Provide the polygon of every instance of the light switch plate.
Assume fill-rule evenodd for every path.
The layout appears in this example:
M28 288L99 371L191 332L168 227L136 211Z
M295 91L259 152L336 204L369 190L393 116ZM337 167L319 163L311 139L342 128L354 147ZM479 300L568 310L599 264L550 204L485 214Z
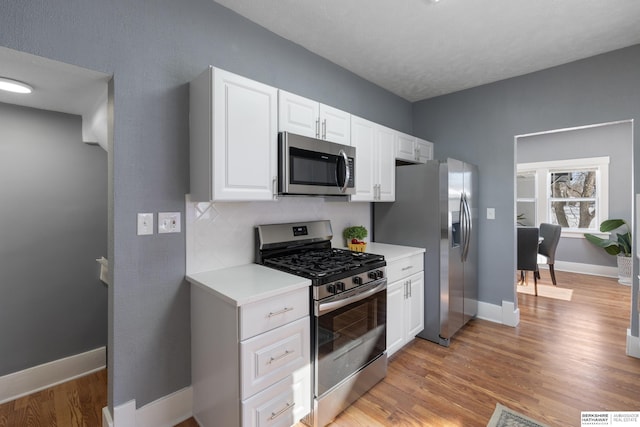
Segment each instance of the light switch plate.
M181 230L180 212L159 212L158 215L158 234L169 233L179 233Z
M487 208L487 219L494 220L495 218L495 208Z
M154 224L153 217L153 213L138 213L137 218L137 235L153 235L153 228Z

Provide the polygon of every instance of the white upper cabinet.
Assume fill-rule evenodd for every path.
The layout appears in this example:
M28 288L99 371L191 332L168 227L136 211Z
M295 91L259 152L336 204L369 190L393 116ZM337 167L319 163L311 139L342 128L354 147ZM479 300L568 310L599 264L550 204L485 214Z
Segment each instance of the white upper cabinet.
M433 143L416 137L416 143L415 148L417 161L420 163L425 163L429 160L433 160Z
M356 147L355 182L356 194L351 196L351 201L395 201L395 172L394 145L395 131L367 120L352 115L351 126L351 145Z
M190 83L190 192L192 201L239 201L272 200L277 192L277 123L278 93L277 89L217 68L210 67Z
M428 160L433 160L433 143L410 135L399 132L396 132L395 153L395 158L402 161L413 163L424 163Z
M351 129L351 122L349 113L285 91L279 89L279 108L278 121L279 131L285 131L311 137L325 140L350 146Z

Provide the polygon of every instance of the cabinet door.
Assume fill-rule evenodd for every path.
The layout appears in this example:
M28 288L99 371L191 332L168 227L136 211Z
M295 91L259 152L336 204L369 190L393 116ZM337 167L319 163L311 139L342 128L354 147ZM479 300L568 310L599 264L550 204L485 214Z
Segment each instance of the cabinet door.
M244 200L272 200L274 195L277 172L277 89L219 69L214 70L213 107L213 187L214 191L213 200L229 201Z
M278 112L278 125L279 131L285 131L310 137L320 138L319 103L314 101L279 89L278 98L279 109Z
M376 176L376 172L374 167L375 155L374 149L376 124L358 117L352 116L351 130L352 134L351 139L352 144L356 149L355 176L355 182L356 194L351 196L351 201L373 201L375 196Z
M388 285L387 292L387 344L387 355L390 356L401 348L404 344L404 320L405 294L406 296L405 280L401 280Z
M320 138L329 141L345 145L351 145L351 115L348 113L343 111L326 105L320 104L319 108L320 128Z
M415 142L416 138L410 135L398 132L396 134L396 150L395 157L400 160L411 162L416 162L415 149Z
M391 129L377 125L377 136L376 140L377 148L378 185L378 201L395 201L395 158L394 154L395 142L395 132Z
M424 282L423 273L421 272L411 276L407 279L409 282L409 297L406 302L405 314L406 312L405 341L408 342L424 329Z
M418 162L422 163L426 163L426 161L433 159L433 143L422 139L416 138L416 155L418 159Z

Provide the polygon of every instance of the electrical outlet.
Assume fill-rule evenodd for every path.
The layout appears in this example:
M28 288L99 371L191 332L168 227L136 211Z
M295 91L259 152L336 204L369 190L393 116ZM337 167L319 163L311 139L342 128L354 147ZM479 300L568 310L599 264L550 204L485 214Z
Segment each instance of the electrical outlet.
M180 216L180 212L159 212L158 215L158 234L167 233L178 233L181 231Z
M137 235L153 235L153 213L138 213L137 218Z
M494 220L495 218L495 208L487 208L487 219Z

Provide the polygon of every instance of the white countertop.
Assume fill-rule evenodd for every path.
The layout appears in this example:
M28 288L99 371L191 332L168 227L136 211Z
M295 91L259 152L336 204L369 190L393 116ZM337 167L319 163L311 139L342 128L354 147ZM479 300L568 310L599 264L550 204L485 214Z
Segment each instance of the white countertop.
M399 259L423 253L425 252L425 248L421 248L374 242L367 243L366 252L382 255L384 256L387 263L393 262Z
M256 264L248 264L239 266L187 275L186 279L193 284L198 285L213 292L220 298L232 305L238 307L253 302L302 288L308 287L312 284L310 280Z

